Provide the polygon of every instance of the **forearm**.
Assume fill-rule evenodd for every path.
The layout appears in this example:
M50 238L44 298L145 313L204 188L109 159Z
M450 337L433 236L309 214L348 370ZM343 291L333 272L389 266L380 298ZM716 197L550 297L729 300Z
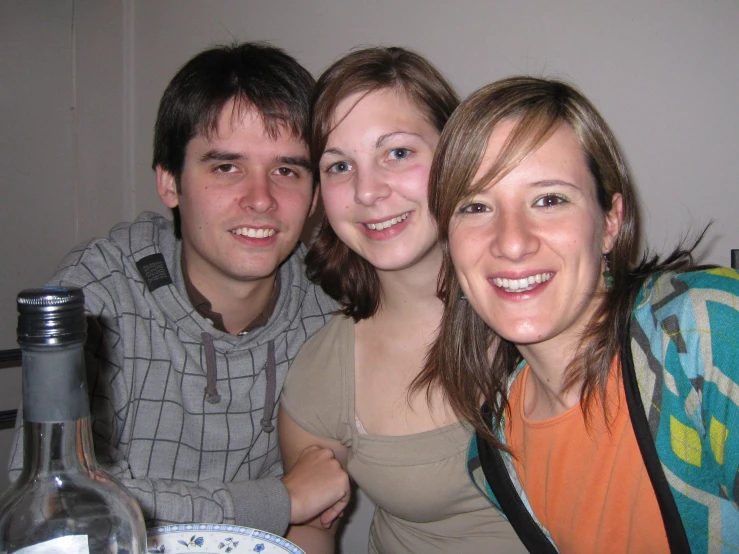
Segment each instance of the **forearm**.
M130 466L117 449L108 444L97 442L98 463L122 482L135 496L141 507L148 526L195 522L232 524L256 528L283 536L289 524L291 506L289 494L279 477L269 476L252 480L224 482L217 479L209 479L196 482L163 479L133 478Z
M301 548L308 554L334 554L336 541L334 531L323 529L307 525L294 525L289 527L286 538L294 543Z
M225 483L214 480L207 480L195 483L157 479L121 479L122 483L130 490L140 504L148 527L171 524L196 522L233 524L256 528L278 535L284 535L289 522L290 504L287 492L279 479L271 477L250 481Z
M98 444L98 461L101 467L115 477L129 489L140 505L148 527L170 524L199 522L233 524L256 528L279 535L284 535L290 520L290 500L287 490L278 477L267 477L251 481L224 483L213 479L195 482L143 478L139 479L132 478L130 467L117 450L108 445ZM9 467L9 479L14 482L20 473L23 463L23 445L22 428L18 427L14 436Z

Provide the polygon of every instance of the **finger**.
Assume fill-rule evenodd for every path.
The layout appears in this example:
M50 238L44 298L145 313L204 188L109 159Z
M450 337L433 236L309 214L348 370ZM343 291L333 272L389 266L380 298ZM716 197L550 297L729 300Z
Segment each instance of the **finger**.
M334 520L336 520L343 512L343 508L338 510L333 507L326 509L321 515L320 518L321 525L325 528L330 527Z
M317 445L313 445L306 447L302 452L300 456L307 455L311 454L310 453L321 449L321 447Z
M321 524L325 527L330 526L333 521L343 515L343 513L349 502L350 495L348 492L343 498L327 509L322 513L320 518Z
M338 516L338 512L336 512L330 508L321 514L320 519L321 524L324 528L328 528L331 524Z

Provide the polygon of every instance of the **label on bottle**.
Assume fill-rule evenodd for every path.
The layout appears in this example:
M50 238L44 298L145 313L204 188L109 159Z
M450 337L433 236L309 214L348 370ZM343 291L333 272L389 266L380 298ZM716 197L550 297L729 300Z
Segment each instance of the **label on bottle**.
M87 535L70 535L61 537L16 550L14 554L90 554Z

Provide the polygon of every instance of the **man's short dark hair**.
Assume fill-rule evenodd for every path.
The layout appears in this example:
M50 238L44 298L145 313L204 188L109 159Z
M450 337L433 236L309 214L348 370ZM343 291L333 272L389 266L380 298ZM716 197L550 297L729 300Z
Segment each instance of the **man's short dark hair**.
M212 136L217 130L218 119L224 106L231 100L235 100L237 109L253 108L262 116L267 133L274 138L284 129L306 142L310 131L310 101L315 81L309 72L283 50L268 44L251 42L216 47L197 54L180 69L169 83L160 102L155 126L152 168L159 166L174 176L178 189L184 165L186 148L190 140L198 135ZM174 208L176 235L180 237L179 210Z

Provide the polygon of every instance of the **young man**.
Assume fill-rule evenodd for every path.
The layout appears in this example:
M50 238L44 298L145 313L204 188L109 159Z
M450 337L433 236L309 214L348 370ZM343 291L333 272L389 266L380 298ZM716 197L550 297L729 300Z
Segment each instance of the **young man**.
M289 364L304 341L324 324L336 305L304 276L303 247L296 247L305 221L317 200L306 142L313 77L292 58L272 46L249 43L204 51L185 64L169 84L160 103L155 130L153 165L160 199L174 212L174 223L156 214L144 213L134 222L115 226L107 239L96 239L72 251L49 284L83 288L88 317L87 367L96 454L99 462L135 493L149 525L190 522L232 523L284 534L289 523L299 523L320 515L326 525L344 509L349 495L348 478L330 451L316 447L305 450L299 465L282 477L276 429L277 402ZM22 435L16 431L10 478L16 478L22 465Z

